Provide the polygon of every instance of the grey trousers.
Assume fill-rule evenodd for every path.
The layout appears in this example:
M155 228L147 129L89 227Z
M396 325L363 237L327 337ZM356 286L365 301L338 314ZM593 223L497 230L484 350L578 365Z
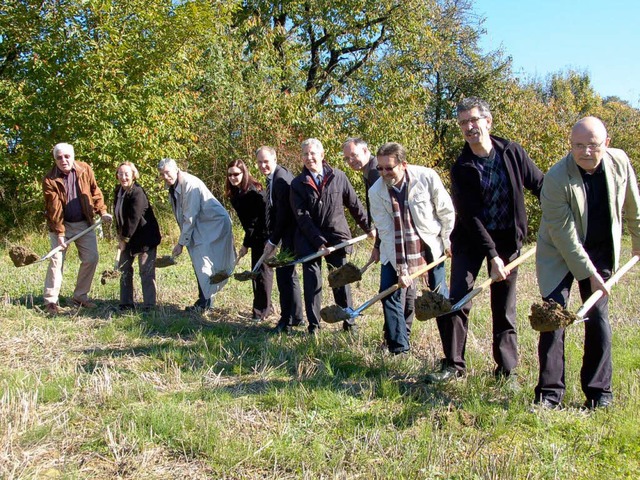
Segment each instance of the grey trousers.
M92 282L99 260L96 231L92 230L74 241L81 262L72 298L81 301L87 301ZM45 304L58 303L62 280L66 251L61 251L51 257L46 275L43 295ZM79 222L65 222L65 237L68 239L84 230L90 226L87 221ZM50 244L52 249L58 246L58 238L56 233L49 233Z
M145 307L156 306L156 280L155 271L156 247L137 254L142 289L143 301ZM119 270L121 271L120 284L120 304L124 306L134 306L133 277L133 263L135 258L128 246L121 254L119 265Z

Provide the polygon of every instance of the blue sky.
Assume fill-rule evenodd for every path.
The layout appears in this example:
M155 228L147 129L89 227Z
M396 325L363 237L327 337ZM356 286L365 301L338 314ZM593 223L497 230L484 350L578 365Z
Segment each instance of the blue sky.
M628 101L636 108L640 107L640 56L638 49L640 42L640 0L536 0L474 0L474 13L487 19L483 25L487 32L480 45L486 52L502 46L506 54L512 57L514 74L526 78L545 79L548 74L569 69L589 72L593 88L603 97L614 95Z

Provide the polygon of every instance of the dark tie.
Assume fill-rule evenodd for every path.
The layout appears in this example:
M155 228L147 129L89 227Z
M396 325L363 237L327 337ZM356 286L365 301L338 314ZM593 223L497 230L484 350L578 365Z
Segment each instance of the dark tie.
M265 202L266 206L265 213L265 223L267 232L270 233L271 231L271 210L272 204L271 193L271 189L273 177L267 177L266 195Z
M319 188L322 184L322 181L323 177L320 173L316 178L316 184Z

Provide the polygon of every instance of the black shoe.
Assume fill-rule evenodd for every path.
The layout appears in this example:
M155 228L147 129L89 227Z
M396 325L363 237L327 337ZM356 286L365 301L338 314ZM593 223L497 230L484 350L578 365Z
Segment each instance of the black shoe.
M189 306L185 307L185 311L188 312L192 312L199 313L210 309L211 307L211 301L209 300L204 301L198 300L191 306Z
M358 330L358 326L356 324L352 324L345 322L343 324L343 331L346 332L353 334L357 334L359 329Z
M279 323L269 331L273 334L278 334L278 335L283 333L287 334L291 334L292 332L292 327L286 324L280 323Z
M118 307L121 312L131 311L135 309L135 306L132 304L122 304Z
M534 414L536 410L562 410L562 405L547 398L542 398L542 399L534 401L533 407L530 411Z
M308 331L308 335L311 337L317 338L318 335L320 331L320 327L309 327Z
M607 398L601 398L597 400L586 400L584 404L583 403L583 408L589 410L601 409L605 409L609 408L613 406L613 399Z
M463 372L458 370L452 366L443 366L439 371L431 373L426 376L426 382L430 384L446 383L456 378L463 376Z
M409 349L405 350L392 352L393 355L396 356L408 356L410 351Z

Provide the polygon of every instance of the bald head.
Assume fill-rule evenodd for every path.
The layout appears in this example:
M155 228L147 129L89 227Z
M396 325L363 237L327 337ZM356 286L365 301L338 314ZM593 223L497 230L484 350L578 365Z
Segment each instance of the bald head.
M571 151L574 159L577 165L589 173L593 172L599 166L609 144L610 139L607 136L606 128L601 120L592 116L580 119L573 127L571 133Z
M572 129L571 136L573 137L574 134L587 133L595 135L600 138L604 139L607 138L607 133L606 128L602 121L596 117L592 116L588 116L581 119L574 125Z

